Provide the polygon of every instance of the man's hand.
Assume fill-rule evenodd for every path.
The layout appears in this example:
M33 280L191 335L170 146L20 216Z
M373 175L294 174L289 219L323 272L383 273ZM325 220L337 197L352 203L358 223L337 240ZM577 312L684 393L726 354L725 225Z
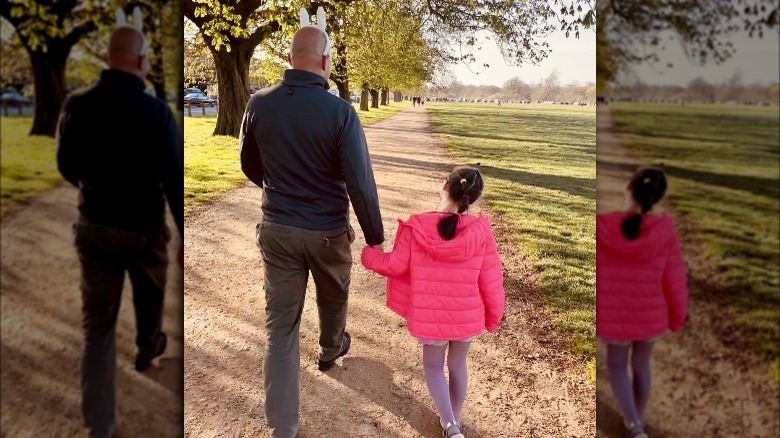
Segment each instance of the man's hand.
M381 252L385 252L384 249L384 242L376 245L371 245L371 247Z

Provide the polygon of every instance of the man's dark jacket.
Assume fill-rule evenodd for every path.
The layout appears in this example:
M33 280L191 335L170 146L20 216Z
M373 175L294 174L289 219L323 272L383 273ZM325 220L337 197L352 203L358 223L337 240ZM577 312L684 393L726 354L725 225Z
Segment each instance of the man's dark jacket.
M241 163L243 172L255 184L263 188L262 210L265 220L295 227L317 230L330 230L348 225L350 200L368 245L375 245L384 242L384 233L379 208L377 191L367 145L361 123L351 104L327 92L327 82L323 77L307 71L290 69L285 71L283 81L278 85L260 90L249 99L243 119L240 135Z
M180 232L183 236L183 151L180 131L170 109L166 103L144 92L145 84L138 76L116 70L104 70L98 83L69 95L61 112L57 134L58 145L57 154L58 169L65 179L80 189L79 210L82 218L92 223L130 230L152 230L164 225L165 201L166 197Z

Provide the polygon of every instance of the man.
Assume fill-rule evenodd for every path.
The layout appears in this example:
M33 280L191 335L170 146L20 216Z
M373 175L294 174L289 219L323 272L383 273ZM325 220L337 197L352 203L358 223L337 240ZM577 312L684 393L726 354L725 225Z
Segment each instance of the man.
M115 331L125 273L129 274L132 283L137 332L135 368L140 372L150 367L152 359L162 354L166 347L166 335L161 331L168 256L166 246L171 236L165 222L165 198L174 216L179 232L183 236L183 161L181 136L172 113L167 104L145 93L146 43L143 34L133 27L123 26L114 31L110 38L107 56L108 69L103 71L98 84L75 92L66 99L59 121L57 158L59 171L67 181L79 188L79 220L74 226L74 239L81 266L82 322L85 340L81 366L82 396L82 414L91 437L111 437L115 428L115 380L116 368Z
M242 170L251 181L263 188L263 221L258 225L257 242L262 252L266 301L266 350L263 363L266 417L274 437L295 437L299 426L299 329L309 271L315 280L320 324L318 368L323 371L330 369L337 359L349 351L351 339L345 329L352 257L350 247L354 237L349 222L349 201L353 207L367 244L382 248L384 233L378 203L377 191L363 129L352 105L327 92L331 63L327 33L315 27L304 27L294 34L289 59L293 69L286 70L281 84L258 91L248 102L241 129L240 142Z

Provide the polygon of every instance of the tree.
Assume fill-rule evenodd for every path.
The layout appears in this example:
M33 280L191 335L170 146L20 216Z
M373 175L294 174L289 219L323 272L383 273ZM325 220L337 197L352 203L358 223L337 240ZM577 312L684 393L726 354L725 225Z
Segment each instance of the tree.
M214 63L214 59L200 33L197 29L191 30L190 27L195 27L191 22L187 21L185 25L184 48L184 79L186 86L204 87L209 84L213 84L217 83L216 69Z
M587 102L595 102L596 98L597 88L596 84L592 83L587 84L587 88L583 91L583 100Z
M72 52L71 56L67 60L65 75L66 92L82 87L90 85L99 79L101 72L106 66L104 62L86 53L77 45Z
M727 82L723 88L725 88L725 92L720 99L723 101L738 101L744 89L741 70L737 70Z
M11 28L10 23L0 18L0 25L3 29L3 36L0 40L0 71L2 74L2 86L14 86L20 89L29 84L32 77L32 68L27 54L16 32L12 30L6 33L6 28Z
M470 64L474 62L474 49L479 46L478 31L489 31L508 64L518 65L530 63L538 64L548 57L552 50L545 40L550 33L557 31L563 32L567 37L572 36L578 38L581 31L592 28L595 24L596 14L593 1L581 0L530 0L520 1L488 0L476 2L469 0L444 0L434 1L427 0L419 2L427 13L424 20L426 34L429 34L434 46L452 60ZM457 50L451 49L453 40L456 44Z
M516 99L521 100L526 99L530 99L531 93L531 88L529 84L527 84L518 77L507 80L503 85L503 89L509 99Z
M276 57L271 55L266 54L262 56L252 58L250 66L250 83L256 84L260 87L267 87L280 82L283 76L283 72L288 66Z
M129 7L136 5L142 8L145 33L149 46L149 68L146 76L154 88L156 97L162 100L167 100L167 90L174 86L181 94L183 87L181 41L183 29L180 2L171 0L143 0L145 1L130 2ZM179 95L181 104L183 96Z
M559 95L561 87L560 84L560 73L556 67L547 77L543 82L544 86L544 92L541 100L548 101L553 101L558 100Z
M184 14L200 31L201 35L213 57L219 90L219 103L217 120L214 135L223 135L238 136L241 120L250 91L249 74L250 63L256 48L273 33L294 26L297 21L299 2L245 0L238 2L234 0L183 0Z
M344 49L348 55L348 60L345 66L350 78L361 84L362 93L361 110L368 110L367 96L371 95L372 107L378 108L380 103L380 92L385 105L390 88L419 88L432 76L435 56L423 37L419 18L408 12L403 2L394 0L375 0L371 2L357 2L344 10L349 14L348 21L354 25L353 29L342 37L346 43Z
M181 15L176 2L169 0L1 0L0 5L0 15L13 26L30 60L35 87L35 112L30 134L54 136L58 117L68 89L67 71L75 76L70 79L71 85L81 84L87 79L92 77L104 61L108 35L116 26L116 7L123 7L127 13L135 6L141 7L144 15L144 27L148 42L150 67L148 77L155 87L160 98L165 99L165 81L181 83L181 62L178 48L181 31L174 26L162 26L163 22ZM78 56L69 61L72 51L78 45ZM83 58L88 54L96 59L89 60Z
M242 0L184 0L184 13L199 29L214 59L220 92L220 104L215 134L237 135L241 117L249 92L249 71L254 50L264 41L289 38L298 26L298 9L303 6L312 12L321 5L326 11L328 31L332 38L333 54L333 68L331 79L336 85L342 98L349 99L351 84L360 84L364 103L373 88L375 96L381 91L385 97L393 87L419 87L420 77L432 79L444 63L468 60L476 43L476 33L483 29L492 32L505 57L515 63L539 62L549 55L549 48L543 37L552 32L558 30L577 37L582 29L591 28L595 21L595 9L587 0L527 0L523 1L487 0L476 2L472 0L286 0ZM389 61L402 57L415 60L410 63L397 63L401 68L388 68ZM283 55L287 47L273 43L268 48L275 55ZM453 39L461 43L457 54L449 45ZM401 49L414 49L414 57Z
M662 38L669 33L681 46L689 59L702 65L710 62L721 63L730 58L736 50L728 38L737 31L746 31L750 37L763 37L765 30L776 28L778 24L778 10L777 1L754 0L656 0L652 2L641 0L606 0L597 2L597 78L600 86L613 80L621 70L638 63L657 63L660 59L659 54L663 51L670 40Z
M65 69L68 58L73 47L87 34L97 29L94 12L89 9L93 5L90 1L85 4L76 0L1 0L0 5L0 15L14 27L21 43L29 57L32 68L35 87L34 105L35 109L33 122L30 135L39 135L54 136L59 112L65 99Z

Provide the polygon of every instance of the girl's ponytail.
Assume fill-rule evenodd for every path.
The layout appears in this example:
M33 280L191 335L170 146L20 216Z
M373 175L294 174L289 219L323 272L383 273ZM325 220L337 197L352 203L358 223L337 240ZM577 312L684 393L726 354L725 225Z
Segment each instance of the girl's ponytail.
M456 230L459 218L459 214L453 213L446 216L439 221L438 226L438 230L441 237L446 240L450 240L454 237Z
M625 238L629 240L634 240L638 238L641 224L643 218L643 214L638 214L638 213L625 218L621 224L621 230Z
M457 213L451 213L440 220L437 227L441 237L446 240L451 240L455 236L460 215L468 209L469 205L478 199L482 192L483 186L483 181L481 175L476 169L469 167L457 167L450 175L447 179L446 189L450 197L457 206Z
M637 213L627 217L621 222L621 231L625 238L629 240L636 240L639 236L643 215L651 210L654 205L662 198L666 191L667 184L664 172L660 168L652 167L644 167L637 170L630 182L629 185L634 201L641 205L641 213Z

